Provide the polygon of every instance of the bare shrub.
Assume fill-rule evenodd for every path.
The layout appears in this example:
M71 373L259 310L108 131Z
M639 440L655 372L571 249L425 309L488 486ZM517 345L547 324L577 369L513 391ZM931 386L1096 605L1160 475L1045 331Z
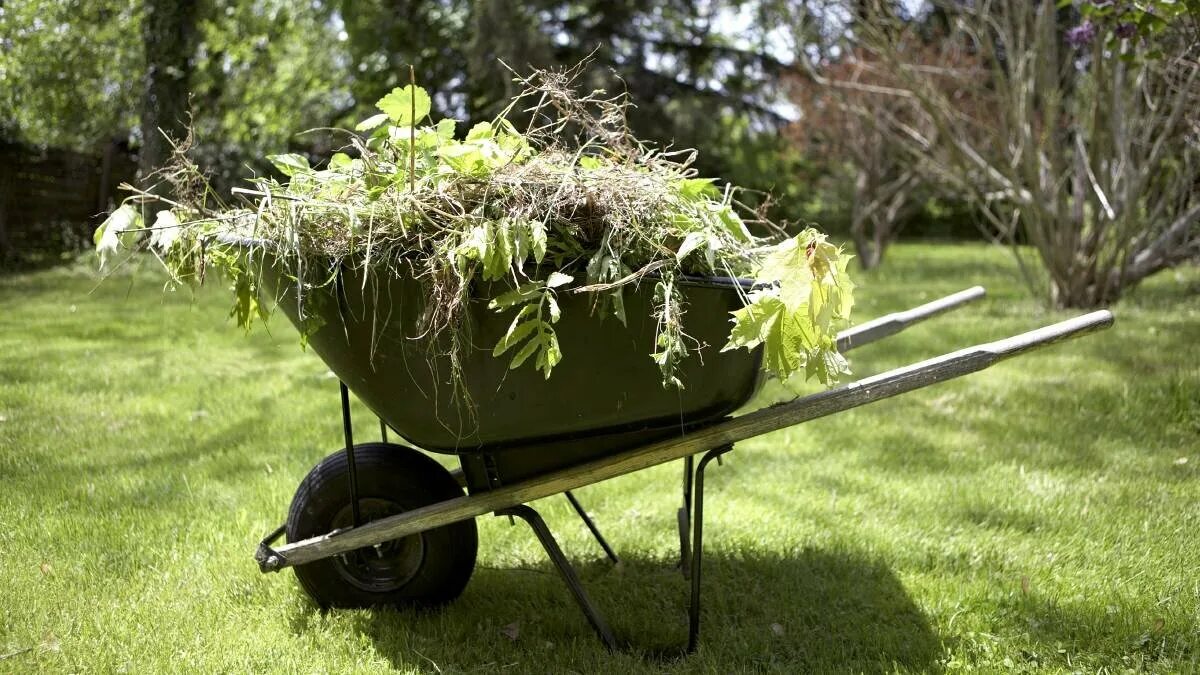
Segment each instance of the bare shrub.
M1139 35L1096 40L1093 26L1050 0L984 0L977 3L938 2L938 9L947 19L937 68L912 57L912 22L859 23L854 39L895 77L885 93L898 103L860 110L920 176L973 202L985 216L992 232L1012 246L1029 283L1056 307L1092 307L1111 303L1148 276L1200 253L1200 150L1195 142L1200 81L1195 42L1184 29L1167 28L1150 39Z

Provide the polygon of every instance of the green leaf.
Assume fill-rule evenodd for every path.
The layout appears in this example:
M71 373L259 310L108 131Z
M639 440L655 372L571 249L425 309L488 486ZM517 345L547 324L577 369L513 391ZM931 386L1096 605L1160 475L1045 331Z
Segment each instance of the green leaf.
M538 221L528 221L530 231L532 246L532 251L535 261L539 264L543 261L547 250L547 237L545 224Z
M513 244L512 260L515 267L521 268L529 258L531 246L529 226L525 221L518 219L502 218L500 222L502 226L506 228L510 234Z
M542 344L542 348L538 356L537 367L543 371L545 379L549 379L553 367L559 363L562 358L562 353L556 335L553 330L547 329L543 334L544 340Z
M444 144L445 140L438 133L435 127L423 127L417 130L416 137L416 146L421 149L427 151L432 151Z
M573 277L556 271L550 274L546 281L546 288L557 288L573 281Z
M696 200L703 198L720 198L721 193L714 184L715 178L693 178L680 181L679 188L679 192L685 199Z
M519 324L515 321L510 327L507 333L498 341L493 350L493 355L498 357L520 342L534 331L541 324L536 320L530 320Z
M530 147L525 137L519 134L514 129L513 133L504 133L496 135L494 142L498 151L496 154L498 163L506 163L523 161L530 153Z
M751 302L741 309L732 312L734 325L731 331L729 341L722 351L726 351L740 347L753 348L765 341L779 319L786 311L786 307L775 294L769 291L756 291L750 295Z
M530 282L520 286L516 289L505 293L491 300L488 305L489 309L500 310L519 304L527 302L539 296L543 291L543 285L538 282Z
M460 262L474 260L482 262L488 255L490 242L489 224L485 223L473 226L464 234L462 242L450 254Z
M482 276L485 281L503 279L511 269L513 252L514 248L510 229L504 226L505 222L502 221L488 226L489 236L488 248L485 254L481 256L483 263L483 272Z
M94 232L93 240L100 259L100 266L102 270L109 255L119 252L123 242L122 237L128 230L140 228L142 223L142 217L139 211L129 204L123 204L111 214Z
M623 287L618 287L609 294L613 315L624 325L628 326L623 295Z
M610 244L610 239L607 235L601 242L597 250L591 257L586 266L586 279L588 284L597 284L609 281L613 266L613 258L609 252Z
M784 313L780 314L777 320L773 322L764 340L764 351L763 355L765 367L771 372L776 373L780 379L785 379L800 368L805 365L807 354L803 347L803 342L799 337L801 333L797 329L797 316Z
M515 136L523 139L523 135L519 132L513 123L508 118L501 118L499 121L499 126L498 133L508 136Z
M151 247L165 254L179 238L181 230L180 222L173 212L168 209L159 211L150 234L150 239L149 243Z
M803 367L807 377L830 383L847 370L845 361L836 351L836 328L850 317L853 285L845 271L849 258L814 230L808 229L796 237L778 244L763 258L755 277L760 283L774 283L772 287L751 292L746 306L732 313L734 325L725 349L762 347L765 369L783 380Z
M539 339L535 338L529 340L515 355L509 365L509 369L516 369L521 365L534 353L540 348L541 344Z
M752 237L744 223L731 206L725 205L720 208L717 213L719 220L726 230L737 240L744 243L751 243Z
M385 113L381 113L372 116L360 122L355 128L355 130L360 132L375 129L384 123L389 120L389 115Z
M716 270L716 255L718 251L724 248L724 242L717 236L711 232L706 236L708 237L707 246L705 249L705 256L709 269Z
M456 126L456 120L449 118L444 118L436 124L436 134L444 141L451 141L453 138Z
M805 366L806 378L811 379L815 378L822 383L827 385L837 381L841 375L849 373L848 362L834 350L814 350L808 356Z
M259 305L256 291L249 273L242 272L235 275L234 280L235 304L229 315L235 318L239 327L249 330L256 315L262 318L266 319L266 309Z
M755 277L756 281L763 284L778 284L780 289L779 297L790 311L799 311L807 304L812 287L814 277L807 258L806 247L797 237L778 244L772 252L765 256Z
M406 127L411 127L428 115L431 110L431 98L424 88L407 85L402 88L396 88L377 102L376 106L392 120L395 125Z
M471 128L468 133L465 140L468 142L479 140L490 139L494 136L494 131L490 122L485 121L478 123Z
M293 153L288 154L274 155L269 155L267 158L279 171L287 176L291 177L297 173L310 171L310 166L307 158L301 155Z
M707 233L700 231L697 231L687 234L677 250L676 255L677 260L683 260L690 253L708 242L708 237Z
M441 158L452 168L460 173L473 174L479 173L486 168L484 155L478 146L452 142L438 148L437 156Z

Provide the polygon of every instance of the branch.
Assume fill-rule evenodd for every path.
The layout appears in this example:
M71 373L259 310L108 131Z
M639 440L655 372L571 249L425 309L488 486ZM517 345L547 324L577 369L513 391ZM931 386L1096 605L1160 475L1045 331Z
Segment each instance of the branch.
M1136 281L1153 273L1187 259L1196 254L1195 249L1200 248L1200 239L1189 241L1189 230L1200 218L1200 202L1183 213L1150 245L1134 254L1131 262L1123 274L1117 269L1110 274L1110 284L1114 281Z

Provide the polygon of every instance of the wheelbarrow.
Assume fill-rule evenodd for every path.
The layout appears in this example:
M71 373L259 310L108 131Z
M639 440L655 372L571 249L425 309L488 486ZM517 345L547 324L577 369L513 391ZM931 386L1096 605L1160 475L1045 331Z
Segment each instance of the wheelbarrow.
M618 642L547 526L530 502L563 493L612 561L619 559L571 490L675 460L684 460L683 502L677 514L683 575L691 581L687 651L695 651L699 638L705 470L740 441L979 371L1007 358L1112 325L1109 311L1098 311L1015 336L957 351L776 405L734 416L760 388L760 352L723 351L730 311L739 308L750 281L725 278L686 278L680 283L688 306L683 328L701 347L682 363L683 390L664 389L658 368L650 359L656 328L651 316L652 284L625 287L626 324L592 315L589 294L561 292L562 318L555 328L565 357L547 381L530 367L511 370L487 348L503 335L511 319L488 309L484 299L471 301L466 324L472 346L459 352L462 375L455 390L448 343L418 337L416 327L427 306L421 283L405 276L369 273L343 265L331 267L333 283L304 290L267 255L257 256L262 289L298 327L307 327L309 344L339 379L345 448L322 460L299 484L284 524L262 540L254 556L263 573L293 568L302 587L321 607L440 606L459 596L473 572L478 544L474 518L488 514L517 517L529 525L599 638L612 650ZM985 289L976 287L842 331L836 340L842 353L879 340L918 322L983 297ZM349 394L353 393L378 417L382 442L356 443ZM426 453L456 454L461 468L450 472ZM389 431L405 443L388 442Z

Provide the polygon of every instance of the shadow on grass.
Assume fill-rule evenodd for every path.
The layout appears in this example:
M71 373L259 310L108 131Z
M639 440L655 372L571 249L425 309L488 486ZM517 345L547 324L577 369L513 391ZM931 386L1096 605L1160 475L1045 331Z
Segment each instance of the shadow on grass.
M942 645L925 617L887 566L856 553L807 550L784 556L715 551L705 555L700 653L686 657L688 583L668 560L629 557L616 567L601 559L577 568L588 592L607 619L622 646L615 655L606 653L549 562L518 569L481 568L457 603L435 613L384 609L353 613L355 630L373 640L375 651L389 659L398 670L427 668L433 662L439 670L453 672L507 668L545 672L606 669L691 670L698 668L723 672L749 670L888 672L900 667L918 671L937 670ZM318 610L309 606L291 619L296 634L311 633Z

